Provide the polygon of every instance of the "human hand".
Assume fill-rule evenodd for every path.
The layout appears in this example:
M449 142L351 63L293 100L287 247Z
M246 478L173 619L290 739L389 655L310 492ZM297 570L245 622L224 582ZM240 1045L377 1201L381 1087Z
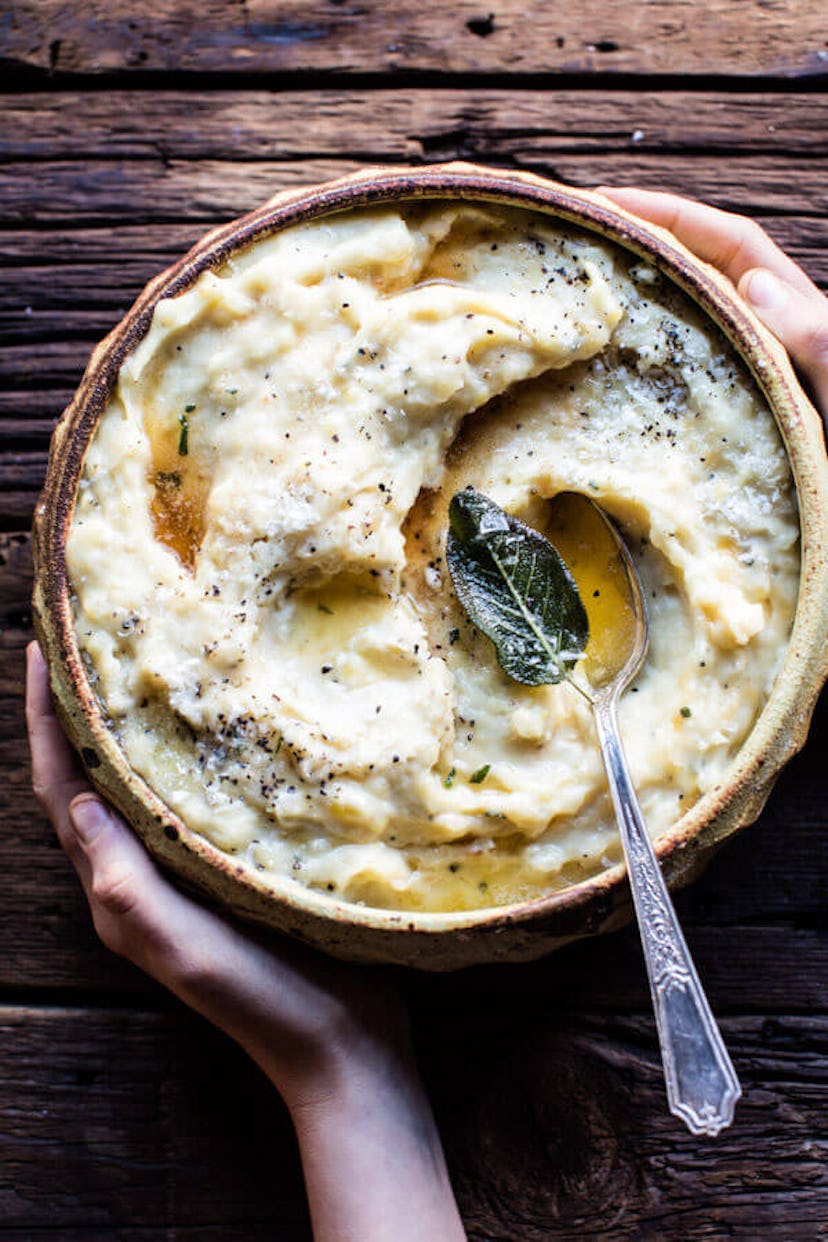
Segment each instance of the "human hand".
M412 1054L404 1006L380 970L337 963L297 944L244 929L181 893L160 871L130 829L94 792L62 732L52 704L47 668L39 647L33 642L27 650L27 715L34 790L82 882L97 933L108 948L128 959L236 1040L257 1061L285 1099L298 1131L316 1239L453 1239L465 1237L448 1180L440 1142Z
M797 368L810 386L824 419L828 420L828 300L795 262L774 243L757 222L673 194L630 188L600 187L598 191L631 213L671 231L689 249L727 275L753 310L788 350Z
M336 1066L332 1063L346 1045L350 1057L407 1048L407 1023L402 1004L378 972L339 965L299 946L244 930L182 893L167 880L123 821L96 795L61 730L52 705L45 660L34 643L28 650L27 711L35 794L49 816L86 892L96 931L108 948L131 961L239 1042L255 1058L288 1101L300 1103Z

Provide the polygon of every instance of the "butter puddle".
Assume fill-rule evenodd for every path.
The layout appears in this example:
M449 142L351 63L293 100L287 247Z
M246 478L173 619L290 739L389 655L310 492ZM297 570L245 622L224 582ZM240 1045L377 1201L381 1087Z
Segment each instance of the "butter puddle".
M628 581L621 557L610 533L598 512L577 494L572 492L558 494L550 503L548 520L542 532L557 549L571 570L589 618L590 634L584 657L584 669L592 685L604 685L616 676L626 662L635 638L635 619Z
M143 423L150 442L152 463L149 481L152 488L150 510L155 538L175 553L184 568L193 574L197 554L205 533L205 515L210 479L205 469L199 464L198 455L190 452L189 433L189 416L193 411L187 410L176 424L154 413L148 413Z

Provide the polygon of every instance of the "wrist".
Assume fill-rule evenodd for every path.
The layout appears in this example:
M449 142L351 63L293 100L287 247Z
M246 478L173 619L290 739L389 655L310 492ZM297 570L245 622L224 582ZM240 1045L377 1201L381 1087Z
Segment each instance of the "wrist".
M352 1049L335 1053L316 1077L285 1096L296 1131L309 1194L315 1238L323 1242L380 1242L392 1236L396 1242L420 1242L423 1236L444 1242L460 1242L465 1236L452 1191L442 1147L430 1104L412 1056L382 1054L388 1051L376 1048L370 1057Z
M368 1099L377 1099L400 1090L403 1084L409 1092L416 1086L425 1100L407 1030L391 1041L373 1038L363 1030L354 1029L347 1032L343 1031L314 1048L307 1047L302 1059L293 1059L287 1070L278 1069L275 1077L271 1077L284 1099L297 1127L314 1125L320 1115L329 1119L333 1110L344 1116L358 1111Z
M341 1109L350 1106L360 1091L387 1089L400 1081L418 1079L405 1010L395 1004L374 1004L355 1015L353 1009L335 1002L314 1022L305 1021L292 1027L281 1019L272 1023L259 1017L236 1025L223 1021L224 1028L258 1064L283 1098L290 1112L309 1116L319 1108L324 1109L334 1100Z

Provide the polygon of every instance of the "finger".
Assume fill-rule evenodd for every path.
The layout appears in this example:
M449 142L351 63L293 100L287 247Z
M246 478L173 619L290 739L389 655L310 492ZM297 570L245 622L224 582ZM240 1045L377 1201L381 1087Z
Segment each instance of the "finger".
M250 944L229 923L181 892L161 873L140 841L122 819L97 796L87 791L71 802L70 814L71 826L83 858L87 894L98 934L109 948L132 961L183 998L216 1020L224 1012L226 996L242 990L242 982L250 969Z
M763 267L745 272L739 283L739 290L765 324L779 339L795 359L798 366L812 386L824 418L828 412L828 300L817 292L815 296L806 295Z
M51 819L65 848L71 849L73 843L68 817L69 804L74 796L90 788L77 758L66 740L55 713L50 689L47 665L37 643L30 643L27 649L26 714L32 765L32 781L35 795Z
M757 223L744 217L672 194L631 188L599 187L599 192L630 212L669 230L692 251L724 272L736 284L749 269L760 267L768 269L803 294L819 294L818 290L799 266L779 248Z
M183 904L189 916L194 903L188 901L163 877L138 839L119 816L93 793L86 790L73 800L69 809L71 830L82 856L81 871L97 930L108 947L132 960L160 979L165 972L159 965L175 939L181 920Z
M332 971L326 962L306 954L301 946L261 944L255 935L242 932L227 920L182 894L167 880L123 821L93 794L83 794L71 804L71 820L84 855L89 877L87 887L95 928L105 945L134 963L243 1044L264 1063L286 1044L299 1047L317 1022L330 1021L330 1012L339 1012L325 981L344 972L345 967Z

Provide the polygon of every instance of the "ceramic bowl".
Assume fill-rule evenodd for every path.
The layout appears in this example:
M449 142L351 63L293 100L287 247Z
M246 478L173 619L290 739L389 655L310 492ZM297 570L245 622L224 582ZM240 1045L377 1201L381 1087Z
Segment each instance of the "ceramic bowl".
M524 207L597 233L646 258L682 288L723 331L762 389L777 420L789 456L798 495L802 541L801 583L793 633L771 696L731 766L725 783L705 795L656 845L669 884L681 886L697 875L723 840L758 817L781 766L803 745L816 698L828 671L828 470L820 419L803 394L784 350L748 309L722 275L693 256L667 232L637 220L597 194L566 187L531 175L455 163L414 168L369 169L332 182L279 194L257 210L208 234L183 258L149 284L124 319L95 350L79 388L54 432L45 487L36 511L34 616L37 634L48 662L55 701L67 734L80 753L91 780L133 826L153 855L183 882L238 915L305 940L333 954L357 960L389 961L431 969L450 969L484 961L532 959L575 938L620 926L632 915L628 885L622 865L549 896L508 906L460 913L408 914L359 906L296 886L290 897L276 897L264 882L190 830L129 766L89 682L74 630L64 550L86 450L125 359L147 332L156 302L187 290L199 275L268 233L340 210L402 200L459 198Z

